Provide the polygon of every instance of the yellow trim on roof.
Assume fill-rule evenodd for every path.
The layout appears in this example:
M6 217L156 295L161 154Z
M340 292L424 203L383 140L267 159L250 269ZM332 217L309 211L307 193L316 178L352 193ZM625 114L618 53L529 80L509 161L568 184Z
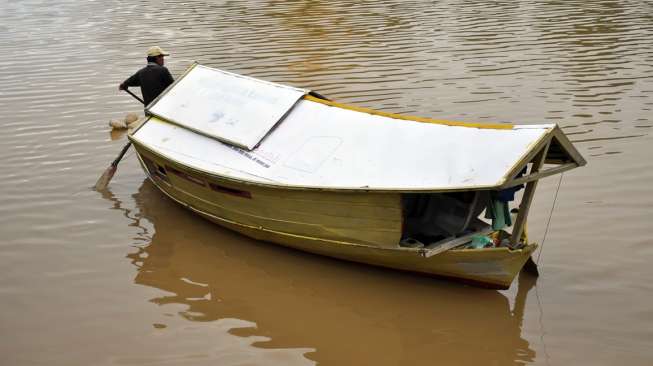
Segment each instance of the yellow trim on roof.
M310 101L334 107L365 113L387 117L395 119L415 121L419 122L436 124L484 129L513 129L513 124L505 124L469 122L465 122L442 120L420 117L403 115L379 111L363 107L353 106L317 98L306 94L303 99Z

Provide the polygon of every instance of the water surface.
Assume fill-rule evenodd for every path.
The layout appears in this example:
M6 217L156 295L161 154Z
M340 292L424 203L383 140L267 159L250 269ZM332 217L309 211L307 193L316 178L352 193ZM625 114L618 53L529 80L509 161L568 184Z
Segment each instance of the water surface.
M653 4L640 1L335 1L0 1L0 96L2 175L0 183L0 345L3 365L238 365L249 364L282 365L429 364L647 365L653 363L653 309L651 217L653 204L653 113ZM508 291L486 291L453 283L314 256L248 239L199 219L162 196L145 178L133 155L128 154L107 192L100 194L89 189L126 141L124 136L109 133L108 120L142 108L116 86L144 63L144 51L155 43L172 52L166 63L176 77L194 60L212 67L315 90L341 102L392 112L464 121L560 124L589 162L586 167L540 182L529 223L530 236L544 245L539 257L541 278L519 277Z

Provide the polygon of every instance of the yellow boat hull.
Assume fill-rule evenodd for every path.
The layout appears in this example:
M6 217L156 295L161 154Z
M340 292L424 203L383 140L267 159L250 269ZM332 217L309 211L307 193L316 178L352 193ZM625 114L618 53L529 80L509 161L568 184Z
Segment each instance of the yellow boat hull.
M272 188L233 179L227 179L196 170L165 158L135 142L140 162L151 181L165 194L187 208L220 225L250 237L313 253L357 262L449 278L490 288L507 289L537 246L530 244L517 251L506 248L454 249L426 258L419 249L399 247L402 229L401 193L347 192Z

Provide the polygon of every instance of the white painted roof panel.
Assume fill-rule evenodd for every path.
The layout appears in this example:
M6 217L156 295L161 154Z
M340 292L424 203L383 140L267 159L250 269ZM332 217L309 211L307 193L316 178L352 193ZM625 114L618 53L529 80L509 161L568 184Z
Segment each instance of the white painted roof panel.
M206 135L250 150L254 148L259 142L281 119L307 91L234 74L196 64L170 89L148 108L148 112L167 120Z

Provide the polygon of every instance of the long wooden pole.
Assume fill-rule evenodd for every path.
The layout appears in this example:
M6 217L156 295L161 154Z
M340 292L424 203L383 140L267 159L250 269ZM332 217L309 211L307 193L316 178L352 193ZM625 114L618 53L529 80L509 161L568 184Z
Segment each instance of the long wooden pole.
M144 105L145 105L145 104L144 100L139 97L130 91L126 88L123 90L125 91L140 102Z

